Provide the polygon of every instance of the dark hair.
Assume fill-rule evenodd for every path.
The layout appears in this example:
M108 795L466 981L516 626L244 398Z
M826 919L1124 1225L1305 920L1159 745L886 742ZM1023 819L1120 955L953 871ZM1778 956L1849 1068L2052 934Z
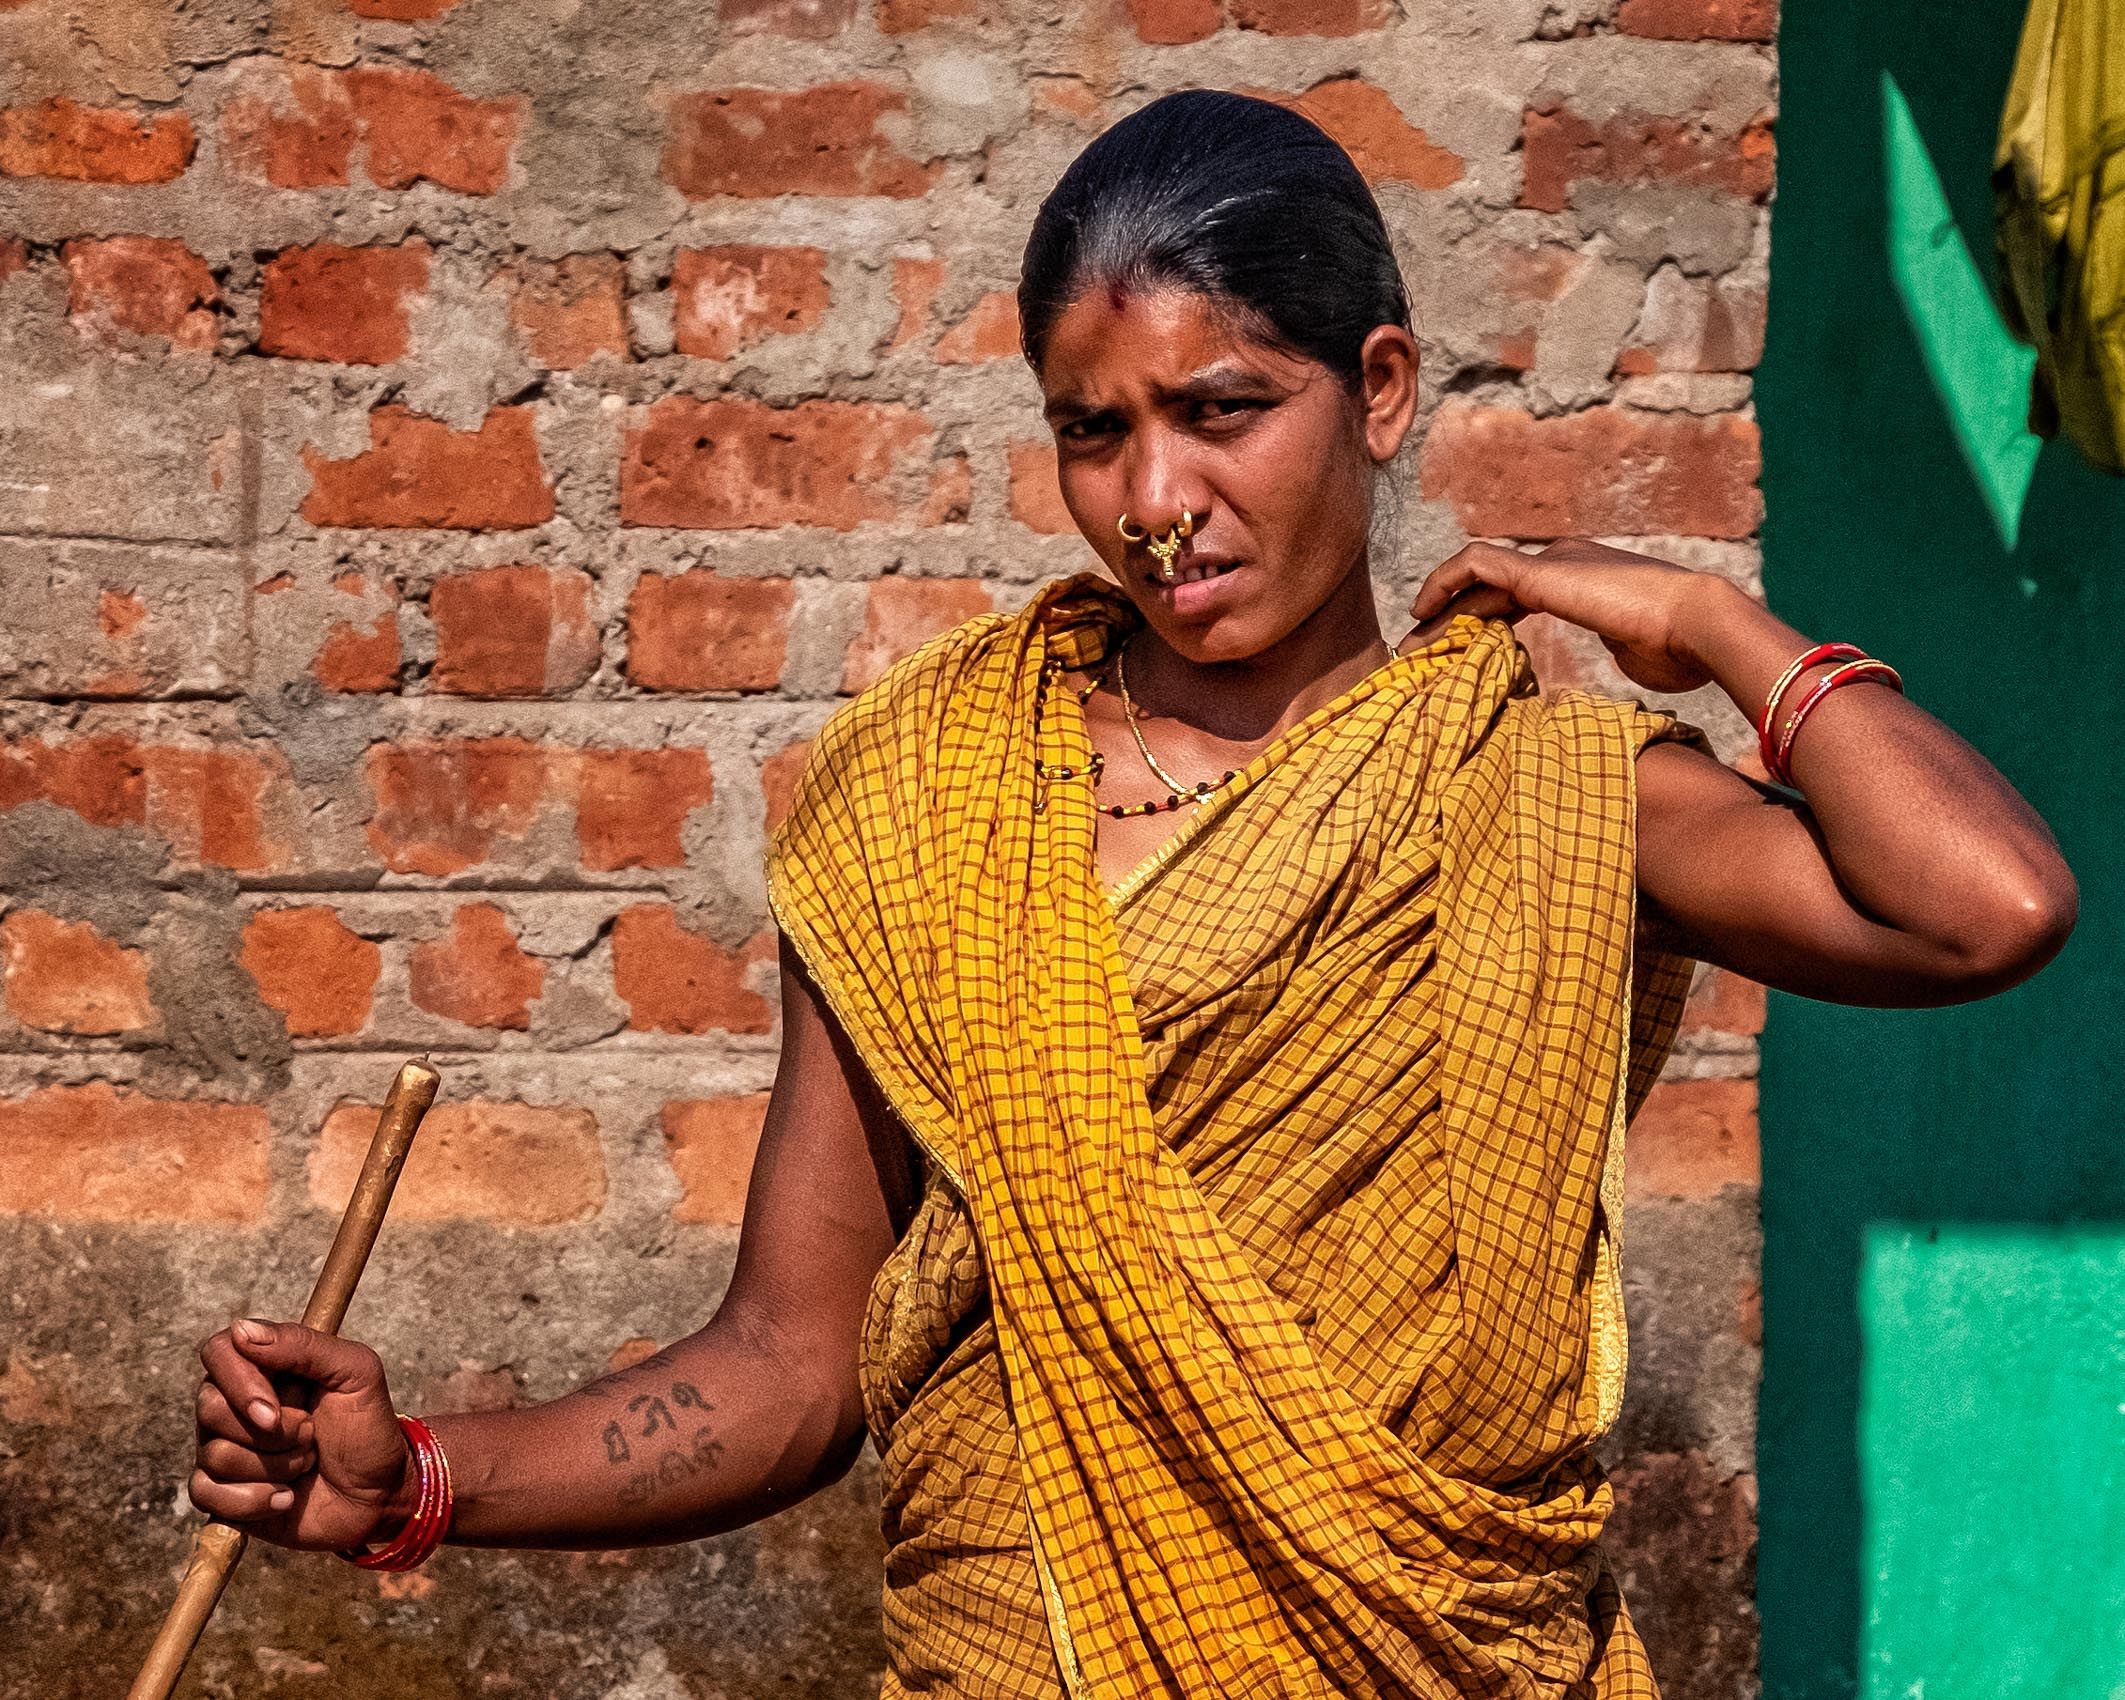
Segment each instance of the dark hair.
M1408 295L1380 211L1365 179L1343 148L1313 121L1276 101L1199 88L1164 95L1106 129L1078 155L1040 206L1027 242L1018 291L1022 351L1038 375L1055 321L1071 302L1094 287L1144 291L1177 287L1208 295L1262 340L1322 363L1354 391L1359 387L1362 339L1383 322L1411 328Z

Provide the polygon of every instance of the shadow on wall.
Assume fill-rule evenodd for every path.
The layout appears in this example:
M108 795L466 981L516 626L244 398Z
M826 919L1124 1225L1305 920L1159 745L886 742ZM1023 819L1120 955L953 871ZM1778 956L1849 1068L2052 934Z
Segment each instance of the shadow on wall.
M2034 980L1992 1001L1937 1011L1856 1011L1773 993L1763 1048L1765 1338L1758 1582L1766 1700L2000 1697L2108 1700L2125 1687L2125 1211L2119 1103L2125 1100L2125 961L2118 916L2125 837L2125 486L2090 471L2067 444L2016 441L2026 361L1974 331L1958 239L1990 275L1990 154L2023 12L2020 0L1787 1L1781 32L1780 184L1774 209L1770 335L1756 395L1765 435L1765 580L1773 607L1811 635L1856 641L1896 663L1911 695L1982 750L2051 822L2082 885L2082 921L2063 954ZM1946 202L1924 201L1933 172Z

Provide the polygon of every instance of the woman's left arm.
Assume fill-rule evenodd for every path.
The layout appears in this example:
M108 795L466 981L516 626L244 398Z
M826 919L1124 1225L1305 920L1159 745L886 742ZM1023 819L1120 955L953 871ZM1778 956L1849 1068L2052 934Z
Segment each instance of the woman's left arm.
M1822 698L1794 739L1787 763L1799 795L1759 783L1678 742L1652 743L1638 757L1638 878L1644 921L1668 947L1790 992L1851 1005L1928 1006L1980 999L2027 979L2059 951L2077 919L2077 885L2045 823L1982 754L1893 688L1857 681ZM1655 691L1678 692L1717 682L1754 724L1776 679L1813 641L1724 579L1574 539L1533 554L1474 543L1432 572L1413 607L1419 635L1458 611L1510 618L1542 610L1596 632L1628 678ZM1834 661L1813 667L1790 684L1781 704L1789 711Z

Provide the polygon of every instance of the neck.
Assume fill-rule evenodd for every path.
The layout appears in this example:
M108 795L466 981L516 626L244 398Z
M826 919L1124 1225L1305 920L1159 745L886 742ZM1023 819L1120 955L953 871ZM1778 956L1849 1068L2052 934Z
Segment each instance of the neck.
M1255 655L1231 661L1195 661L1178 652L1147 624L1139 626L1127 647L1129 693L1143 716L1175 718L1211 736L1236 743L1267 742L1391 658L1391 650L1380 630L1367 557L1362 554L1329 597L1284 638Z

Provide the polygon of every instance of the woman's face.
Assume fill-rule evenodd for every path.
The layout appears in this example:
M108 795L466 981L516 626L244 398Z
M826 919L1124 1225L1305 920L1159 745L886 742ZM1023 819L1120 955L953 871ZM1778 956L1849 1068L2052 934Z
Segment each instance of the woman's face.
M1057 318L1047 345L1040 383L1057 445L1061 494L1077 525L1154 630L1185 658L1201 662L1244 659L1284 639L1366 561L1373 467L1392 456L1408 429L1416 401L1416 350L1407 333L1392 324L1375 328L1363 347L1365 396L1355 399L1328 368L1247 336L1207 295L1179 289L1134 294L1099 287L1079 297ZM1120 516L1158 536L1180 519L1185 508L1194 524L1175 558L1180 584L1167 586L1146 543L1125 541L1116 527Z

